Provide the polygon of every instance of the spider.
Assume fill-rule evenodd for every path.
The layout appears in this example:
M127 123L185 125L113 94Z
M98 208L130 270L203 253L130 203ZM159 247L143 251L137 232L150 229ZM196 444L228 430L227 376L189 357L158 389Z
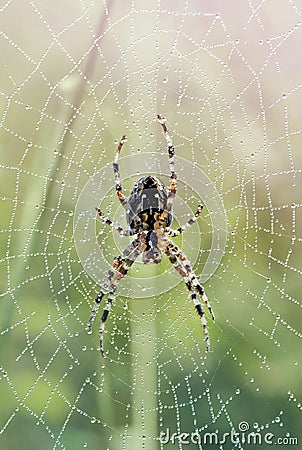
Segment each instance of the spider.
M127 136L123 136L118 146L113 164L116 192L119 200L126 211L126 217L129 229L124 229L104 215L100 209L96 208L97 213L103 222L113 228L122 236L137 236L134 240L129 244L115 260L104 278L101 290L94 301L87 327L88 334L92 332L92 326L95 319L102 299L107 291L109 294L103 312L100 325L100 353L104 357L103 339L105 326L114 298L116 289L119 282L126 274L140 254L144 263L152 262L157 264L161 262L163 253L167 256L171 263L182 277L189 291L202 325L206 343L206 352L210 347L210 340L205 316L200 299L204 301L214 321L214 314L203 287L198 280L188 259L181 249L170 240L168 236L173 237L178 236L197 220L204 206L200 205L193 217L182 226L175 230L170 228L172 220L172 207L177 189L177 177L174 167L174 148L172 139L167 129L165 118L158 114L157 118L163 130L167 146L171 181L168 189L157 177L149 175L139 179L135 184L128 198L124 195L120 178L118 159L122 148Z

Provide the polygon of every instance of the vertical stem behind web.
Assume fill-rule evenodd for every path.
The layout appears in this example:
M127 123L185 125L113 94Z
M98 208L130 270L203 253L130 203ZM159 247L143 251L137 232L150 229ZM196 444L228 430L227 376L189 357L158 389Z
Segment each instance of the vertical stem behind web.
M123 432L115 434L112 444L114 448L122 448L126 450L140 449L151 450L158 450L158 417L157 408L158 404L157 393L157 369L156 346L156 320L151 314L151 303L155 299L147 298L145 299L132 299L131 303L132 317L130 333L131 342L132 372L132 382L131 401L129 413L129 418ZM156 266L150 264L154 276L158 274Z
M158 404L157 393L156 332L156 321L150 314L151 309L150 304L154 299L147 298L132 301L133 316L134 318L131 324L131 329L132 343L131 350L135 364L135 370L133 378L132 425L131 433L133 437L133 442L127 442L126 448L132 449L135 448L135 443L140 445L140 448L145 448L149 450L156 450L158 446L157 436L158 432L158 421L157 408ZM154 280L157 273L157 266L150 264L153 270ZM142 436L146 436L144 440Z

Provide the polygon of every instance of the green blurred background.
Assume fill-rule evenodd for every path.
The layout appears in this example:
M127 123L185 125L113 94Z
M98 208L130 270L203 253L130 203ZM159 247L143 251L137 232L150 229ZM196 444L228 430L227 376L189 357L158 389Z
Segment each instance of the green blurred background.
M0 449L98 449L219 448L215 445L159 444L160 431L175 433L238 431L239 423L245 420L253 431L301 439L301 125L300 116L301 94L301 12L298 5L266 1L254 7L247 1L132 1L10 1L3 4L0 10L1 33L0 110L1 249L0 270L1 295L0 302ZM163 152L166 144L155 118L158 112L166 116L178 155L199 166L210 179L223 200L228 226L228 240L222 261L205 287L218 319L209 325L212 351L205 355L202 331L183 283L161 295L143 299L117 296L108 323L105 344L109 354L104 360L99 357L97 325L91 337L84 330L100 282L89 278L77 255L73 234L74 212L80 193L93 174L112 161L117 141L126 131L128 138L122 155L133 155L133 172L141 173L134 156L146 152ZM211 228L216 212L205 209L202 219L188 233L189 246L196 246L196 233L202 233L202 248L194 269L200 275L211 248ZM111 261L116 254L116 240L108 229L98 242ZM202 199L202 192L193 194L181 183L179 194L192 207ZM162 267L134 268L132 274L146 273L150 277L169 268L165 261ZM118 207L113 188L107 197L113 212ZM224 449L249 447L228 442L218 447ZM124 187L130 188L134 180L127 180Z

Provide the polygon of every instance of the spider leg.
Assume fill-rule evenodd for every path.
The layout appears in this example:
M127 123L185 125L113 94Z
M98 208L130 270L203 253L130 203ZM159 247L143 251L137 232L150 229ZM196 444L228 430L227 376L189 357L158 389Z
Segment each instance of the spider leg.
M119 160L119 155L123 145L126 141L126 137L124 134L121 139L117 148L115 158L113 164L114 175L115 181L116 190L119 201L121 202L125 209L127 209L128 205L128 200L124 194L123 191L120 176L118 160Z
M101 301L106 292L108 292L108 284L109 286L109 294L102 314L100 326L100 352L103 357L104 355L103 342L103 338L105 327L105 323L108 317L113 301L116 289L119 282L127 273L129 269L142 251L141 246L141 240L136 239L126 247L122 254L117 257L107 273L102 285L102 289L96 298L93 306L91 312L87 327L88 333L91 333L93 323L97 314Z
M173 237L178 236L181 234L190 226L197 220L203 208L203 205L199 205L197 210L192 218L186 222L183 226L180 227L176 230L174 230L168 227L165 229L165 233L169 236Z
M168 152L169 158L169 162L171 182L169 188L169 192L167 202L167 210L169 211L171 210L176 193L177 189L177 177L174 166L174 159L175 151L172 139L168 131L166 126L166 122L165 118L158 114L157 117L158 121L161 125L162 126L167 145Z
M190 262L182 250L168 238L164 238L165 245L174 253L177 258L181 263L183 267L188 273L188 279L189 283L186 283L189 290L194 287L199 294L206 305L213 320L215 320L215 316L213 310L209 301L206 295L203 287L198 280L193 270Z
M122 257L120 254L114 261L111 267L108 271L104 278L102 285L102 289L95 299L93 307L92 307L90 316L86 329L89 334L93 333L92 332L92 326L95 320L100 304L101 301L103 297L108 290L108 287L116 272L118 270L122 263Z
M214 314L212 308L206 295L203 287L199 282L194 272L188 259L182 251L168 238L163 239L165 247L164 251L168 257L170 261L178 272L183 278L190 293L197 312L201 320L205 336L206 344L206 351L209 351L210 347L210 341L205 314L204 313L201 302L198 300L197 295L195 291L200 295L203 301L206 305L214 321Z
M131 236L137 234L137 233L135 230L131 229L124 230L123 228L114 222L109 219L109 218L105 216L99 208L96 208L97 213L103 222L104 223L110 226L114 229L118 231L118 233L122 236Z
M104 356L103 339L105 328L105 324L107 319L113 302L116 289L119 282L127 273L129 269L132 265L141 252L140 248L134 247L133 252L130 253L129 257L124 257L122 262L117 272L114 276L111 282L110 289L106 304L101 318L100 329L100 352L102 356Z
M117 272L113 278L110 286L110 290L105 307L104 306L103 313L101 319L99 332L100 334L99 349L102 356L104 356L103 340L104 336L105 328L105 324L110 312L118 283L127 273L134 261L132 260L125 260L121 265Z

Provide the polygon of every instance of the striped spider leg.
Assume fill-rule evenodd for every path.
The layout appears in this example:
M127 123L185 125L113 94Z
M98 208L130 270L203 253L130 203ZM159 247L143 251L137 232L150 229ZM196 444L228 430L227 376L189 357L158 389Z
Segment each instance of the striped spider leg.
M202 305L197 296L198 293L199 295L207 307L211 315L213 320L215 320L214 314L212 308L208 299L206 295L203 286L199 282L191 266L191 263L181 249L168 238L164 236L163 241L164 248L163 250L177 271L184 279L184 281L190 293L196 309L201 321L203 328L205 336L206 344L206 351L209 351L210 347L210 340L207 325L206 319Z
M143 243L141 239L137 238L126 247L123 251L114 261L106 275L103 282L101 291L96 298L93 306L87 326L87 330L89 334L92 332L92 326L95 320L102 298L109 290L109 294L102 314L100 326L100 340L99 349L102 356L104 356L103 339L105 328L105 324L107 319L113 302L116 289L119 282L127 273L129 269L140 254L142 253Z
M115 158L113 164L114 175L116 191L119 200L125 209L127 210L128 206L128 200L125 195L124 195L122 186L121 181L119 169L119 156L124 143L127 141L126 135L123 135L120 141L116 151Z
M162 116L158 114L157 117L158 121L161 125L163 130L166 141L169 159L169 163L170 173L171 182L169 188L169 192L167 200L167 211L171 211L174 199L176 195L177 189L177 175L175 171L174 164L174 159L175 151L172 139L167 129L166 124L166 119Z
M102 213L102 211L98 208L96 208L97 213L103 222L104 223L110 226L117 231L122 236L131 236L137 234L137 233L134 229L130 229L124 230L121 226L114 222Z
M197 220L203 208L203 205L199 204L198 208L193 217L190 219L183 225L176 230L174 230L169 227L166 228L165 231L166 234L172 237L178 236L181 234L190 226Z

